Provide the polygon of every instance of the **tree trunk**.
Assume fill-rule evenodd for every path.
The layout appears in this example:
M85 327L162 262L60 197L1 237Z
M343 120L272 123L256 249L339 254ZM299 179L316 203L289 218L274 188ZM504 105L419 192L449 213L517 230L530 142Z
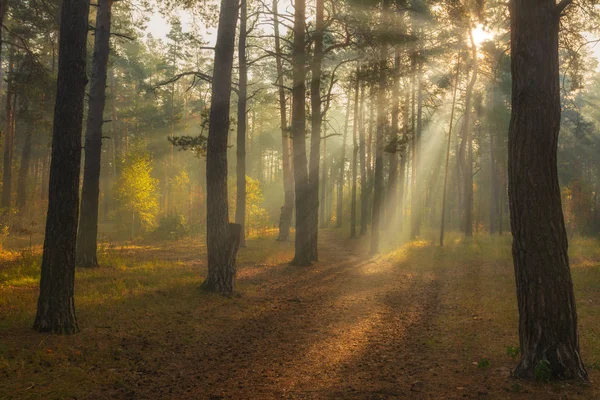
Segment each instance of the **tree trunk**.
M330 221L329 205L328 201L331 195L331 191L328 185L328 174L329 168L327 146L327 140L324 136L323 141L323 160L321 168L321 175L320 184L321 188L320 193L320 201L319 214L320 226L323 228L327 227Z
M283 61L281 55L281 49L279 33L278 8L278 0L273 0L273 14L275 42L276 62L278 81L278 89L282 138L282 158L284 197L284 204L281 210L279 225L279 241L288 241L294 208L294 185L290 151L291 143L287 121L287 117L285 93L283 85L284 81L283 76Z
M306 120L305 101L306 89L305 80L306 76L305 63L306 59L305 44L305 0L295 0L293 52L292 57L293 64L292 117L292 129L294 165L296 230L295 239L295 256L291 263L293 265L306 266L311 264L310 236L311 232L310 228L311 206L309 192L306 150Z
M386 64L387 52L385 48L381 50L379 66L379 80L378 95L376 143L375 164L374 191L372 215L372 225L371 234L370 253L375 254L379 252L379 237L380 219L382 210L383 200L384 181L383 150L384 132L386 120L386 92L387 88L386 75ZM384 6L384 13L388 7Z
M5 217L9 218L11 206L12 172L15 126L16 121L15 108L17 95L14 90L13 72L14 68L14 47L11 46L9 53L7 85L7 91L5 104L6 108L6 126L4 139L3 158L2 198L1 205Z
M97 9L94 50L92 64L85 143L84 173L81 197L81 209L77 242L77 264L84 267L98 266L97 255L98 218L102 144L102 133L106 95L107 71L109 51L112 0L99 0Z
M416 119L416 58L417 56L416 51L413 50L410 55L411 63L411 114L410 118L411 144L411 170L410 189L411 207L410 236L411 240L415 239L418 233L416 230L417 226L416 224L419 205L417 194L416 178L417 162L417 142Z
M235 264L236 249L239 244L234 242L241 237L241 229L239 225L229 223L227 187L228 168L227 163L228 136L230 123L229 117L232 71L239 3L238 0L222 0L220 9L214 65L206 161L207 193L207 231L208 275L202 286L204 290L232 296L234 290L236 269Z
M322 122L323 118L321 110L321 84L323 52L324 18L324 0L316 0L316 8L314 42L314 55L311 64L311 147L310 155L309 176L310 215L309 213L310 240L309 245L311 261L318 261L318 237L319 183L319 167L321 154L320 147Z
M247 71L246 48L247 24L246 25L247 13L247 0L241 0L240 9L240 29L238 46L239 84L238 105L237 116L238 120L237 131L237 147L236 151L237 161L236 167L237 187L235 222L241 226L240 247L246 247L245 236L246 198L246 128L247 88Z
M27 196L27 187L29 171L31 160L32 141L33 131L33 125L30 123L26 123L27 128L24 145L22 150L21 163L18 176L18 182L16 204L20 214L22 215L26 206Z
M86 63L89 5L88 0L63 0L61 9L57 90L54 114L51 164L50 169L49 196L41 270L40 291L34 327L37 331L70 334L78 331L74 302L75 250L79 205L79 183L81 152L81 137L83 117L85 88L87 83L86 70Z
M460 69L460 53L457 58L456 74L453 92L453 97L450 118L448 134L448 141L447 146L444 177L443 192L441 210L440 237L440 246L444 245L445 222L446 208L447 186L449 171L449 164L451 141L454 118L455 107L456 103L457 91L459 81Z
M513 236L513 257L517 290L521 359L513 375L522 378L580 379L586 381L588 377L579 353L576 307L567 251L568 245L562 210L557 170L557 146L561 115L559 77L558 36L560 15L568 0L556 5L554 0L511 0L511 35L512 107L509 134L509 193L511 228Z
M392 109L391 128L392 136L390 150L390 169L387 195L388 213L387 222L392 229L396 228L398 204L398 155L400 150L399 141L400 130L399 126L400 114L400 51L396 48L394 59L394 71L392 97Z
M346 106L346 112L342 145L340 161L339 175L338 180L337 201L336 212L337 210L336 221L336 227L341 229L343 218L343 192L345 172L346 147L348 130L350 114L351 104L351 97L349 92L348 95L348 100Z
M358 156L359 148L357 138L357 132L360 122L361 124L359 110L359 97L360 75L360 68L357 66L356 73L356 78L354 90L354 108L353 131L353 147L352 170L351 208L351 223L350 238L356 238L357 209L357 185L358 163Z
M472 32L470 32L472 69L471 77L466 91L465 100L465 109L463 129L463 138L460 150L460 169L463 176L463 185L462 183L464 205L463 214L463 229L466 237L472 237L473 233L473 150L472 127L472 100L474 87L478 76L477 51Z
M417 93L416 108L416 129L414 133L413 164L413 176L414 180L412 197L413 201L411 213L412 217L411 228L411 236L413 239L420 235L420 231L423 208L422 187L421 183L422 179L417 174L419 167L418 163L420 155L420 151L422 130L423 92L422 83L422 61L420 52L415 55L416 73L416 89Z
M364 113L365 99L365 84L363 83L360 89L360 108L359 112L360 116L359 147L359 156L361 175L360 181L361 185L361 220L360 235L366 235L368 222L368 182L366 154L365 131L365 117Z

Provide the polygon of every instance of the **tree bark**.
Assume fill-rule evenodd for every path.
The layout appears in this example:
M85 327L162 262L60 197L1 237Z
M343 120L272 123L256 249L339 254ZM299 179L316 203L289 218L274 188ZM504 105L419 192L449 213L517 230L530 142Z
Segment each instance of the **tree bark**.
M321 109L321 89L322 61L324 56L323 47L324 23L324 0L316 0L316 8L313 59L311 63L311 145L309 171L309 188L310 208L309 221L310 233L309 248L311 261L318 261L318 242L319 190L319 168L321 153L321 129L323 117Z
M379 252L379 238L380 220L383 204L384 177L383 158L383 150L384 131L387 113L386 106L386 93L387 89L386 72L386 66L387 52L385 48L381 50L379 66L379 83L378 88L376 140L374 191L372 215L371 241L370 246L370 253L375 254ZM384 12L388 8L384 6Z
M241 226L240 247L246 247L245 236L246 198L246 136L247 80L246 40L247 32L247 0L241 0L240 7L240 29L238 45L239 85L237 119L238 117L237 134L237 143L236 154L237 160L236 169L237 185L235 222Z
M360 119L359 142L359 156L361 175L360 181L361 185L361 212L360 235L366 235L368 222L368 181L367 168L365 134L366 136L365 127L366 125L364 120L365 92L365 83L362 83L360 90Z
M343 192L345 176L346 147L350 114L351 106L351 97L349 91L348 96L348 100L346 106L346 113L345 118L344 131L341 151L339 173L338 180L337 201L336 212L337 210L336 221L336 227L341 229L342 225L343 215Z
M292 60L293 64L292 117L292 127L294 168L296 223L295 246L295 255L291 265L305 266L310 265L312 260L310 245L311 228L309 219L311 215L311 206L309 194L308 169L306 153L306 138L305 103L306 87L305 82L306 74L305 63L306 59L305 44L305 0L296 0L295 4Z
M328 159L327 143L327 139L325 136L323 139L323 159L321 167L321 175L320 184L321 188L320 193L320 202L319 213L320 227L324 228L328 226L330 221L331 214L329 212L330 207L329 200L331 196L331 190L329 186L328 177L329 166Z
M89 95L85 145L84 172L81 196L81 208L77 241L77 265L85 267L98 266L97 255L97 242L99 201L102 143L102 133L106 95L107 73L110 36L112 0L99 0L97 9L95 33L94 53L92 59L92 66Z
M539 378L540 365L545 370L547 378L587 380L588 376L579 353L576 307L567 251L568 245L562 209L557 169L557 146L561 116L559 74L558 39L560 14L569 1L556 5L554 0L511 0L511 40L512 106L509 134L509 193L511 228L513 236L513 257L517 290L521 359L513 375L525 379Z
M237 239L241 236L241 227L231 227L229 221L227 187L227 177L228 173L227 160L228 138L230 122L229 117L233 61L239 4L238 0L221 0L214 64L206 161L207 193L207 233L208 275L202 286L203 290L228 295L233 295L235 282L236 230L238 231Z
M453 95L448 134L448 140L447 144L445 166L443 192L441 210L440 237L440 246L444 246L445 221L446 209L447 187L449 172L449 164L451 141L454 118L455 107L456 103L457 91L459 81L460 69L460 53L457 57L456 73L453 91Z
M357 186L358 164L358 159L359 147L357 137L357 132L360 122L361 124L359 110L359 97L360 75L360 69L357 65L356 73L356 77L354 89L354 106L353 131L353 147L352 170L351 206L351 221L350 238L356 238L357 211Z
M5 217L9 217L12 204L11 198L12 184L12 171L14 143L15 127L16 117L15 113L16 99L17 95L14 89L13 73L14 67L14 49L11 45L9 53L8 68L8 79L6 99L5 103L6 121L6 127L4 135L3 163L2 197L1 206Z
M463 216L463 229L466 237L472 237L473 233L473 149L472 126L472 104L473 92L478 76L478 62L477 49L471 30L470 32L472 68L471 77L466 91L465 100L465 109L463 129L463 140L461 144L461 154L460 158L461 162L461 170L463 177L463 188L464 193L463 198L464 203Z
M294 185L290 151L291 143L287 121L287 115L285 93L283 85L284 81L283 76L283 61L281 55L281 49L279 31L278 8L278 0L273 0L273 16L275 44L278 89L282 138L282 158L284 197L284 204L281 210L279 225L279 241L288 241L294 208Z
M398 204L398 165L399 143L400 130L399 126L400 116L400 51L396 48L394 59L394 70L392 96L392 111L391 126L392 136L390 150L390 166L388 187L387 194L388 215L387 222L392 229L396 228Z
M81 152L81 135L83 118L85 87L87 83L86 70L86 59L89 6L89 0L63 0L60 21L59 60L56 100L54 114L51 164L50 169L49 196L41 270L40 291L34 327L37 331L70 334L78 331L74 301L75 251L79 205L79 183Z
M21 160L21 164L19 169L16 205L21 215L23 215L27 200L27 188L28 178L31 161L33 127L31 123L26 123L27 129L25 136L25 140L22 151Z

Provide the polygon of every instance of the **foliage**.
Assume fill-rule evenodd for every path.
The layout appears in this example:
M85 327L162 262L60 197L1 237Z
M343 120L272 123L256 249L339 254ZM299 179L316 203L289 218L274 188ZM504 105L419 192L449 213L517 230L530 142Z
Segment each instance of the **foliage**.
M257 232L264 232L269 226L269 213L261 206L264 200L262 191L259 180L246 176L246 230L247 234L251 234L252 231ZM228 190L230 215L235 215L237 188L235 180L231 177L228 181Z
M159 219L158 226L151 235L157 239L162 239L177 240L189 235L190 231L188 224L183 215L179 213L174 213L172 214L163 216Z
M517 346L508 346L506 350L506 354L514 360L515 358L516 360L520 353L520 348Z
M152 177L152 160L147 152L139 148L134 148L126 157L122 164L121 174L116 183L115 192L115 199L117 203L117 218L120 223L125 223L130 227L132 236L135 236L138 229L142 232L147 232L155 226L158 212L158 203L157 190L158 180Z
M536 366L534 370L534 376L535 380L542 382L547 382L551 380L552 380L553 376L552 371L550 367L550 363L546 360L541 360Z

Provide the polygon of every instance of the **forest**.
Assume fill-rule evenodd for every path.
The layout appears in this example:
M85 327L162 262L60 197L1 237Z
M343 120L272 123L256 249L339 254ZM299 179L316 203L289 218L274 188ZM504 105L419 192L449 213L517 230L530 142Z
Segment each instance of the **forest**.
M0 0L0 399L600 399L600 228L600 2L585 0Z

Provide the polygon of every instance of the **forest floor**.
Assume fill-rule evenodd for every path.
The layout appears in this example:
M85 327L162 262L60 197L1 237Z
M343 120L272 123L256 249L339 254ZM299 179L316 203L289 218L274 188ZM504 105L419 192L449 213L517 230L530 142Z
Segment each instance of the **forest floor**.
M385 244L381 256L368 257L367 240L348 240L332 229L320 232L320 261L309 267L288 267L294 245L275 241L273 236L253 239L239 252L238 295L230 298L200 293L199 286L206 270L204 246L200 238L171 242L103 245L100 251L102 267L76 271L76 306L81 333L71 336L39 334L30 329L35 313L39 268L39 250L5 253L0 269L0 399L465 399L600 399L600 243L590 240L577 239L571 248L573 273L579 314L582 352L590 373L591 385L568 382L546 384L515 381L509 376L517 361L510 355L518 345L516 301L509 238L480 237L467 242L451 234L444 249L424 240L401 245Z

